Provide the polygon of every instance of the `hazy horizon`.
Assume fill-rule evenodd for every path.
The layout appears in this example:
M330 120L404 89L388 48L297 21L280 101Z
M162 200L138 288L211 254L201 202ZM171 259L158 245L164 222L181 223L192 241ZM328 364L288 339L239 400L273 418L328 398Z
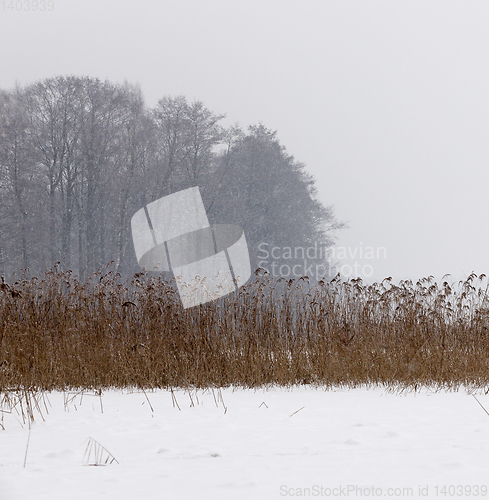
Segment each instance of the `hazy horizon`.
M0 4L0 88L6 90L58 75L84 75L139 85L149 107L166 95L183 95L190 100L201 100L213 112L226 114L225 124L239 123L243 128L260 122L274 130L284 147L314 175L320 202L334 206L337 219L348 222L350 228L337 232L337 246L346 249L343 265L360 268L360 276L369 282L391 276L396 279L417 279L431 274L438 278L449 272L454 282L473 272L489 272L489 260L485 249L489 239L482 230L489 204L484 196L489 148L488 99L489 61L487 57L489 4L481 1L343 1L240 1L122 2L112 0L80 2L53 0L53 11L8 10L9 3ZM365 259L366 248L383 249L381 258Z

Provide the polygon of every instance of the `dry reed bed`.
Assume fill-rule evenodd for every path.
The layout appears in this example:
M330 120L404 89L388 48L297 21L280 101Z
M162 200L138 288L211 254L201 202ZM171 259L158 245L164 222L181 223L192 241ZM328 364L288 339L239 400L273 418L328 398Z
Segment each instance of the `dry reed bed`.
M200 388L209 387L314 384L327 387L383 384L393 389L427 386L440 388L489 387L489 306L485 276L472 275L456 287L445 282L439 286L431 277L413 283L405 280L394 286L390 279L369 286L358 280L321 282L312 286L306 276L295 281L275 280L258 269L250 283L231 295L185 311L174 286L162 278L140 273L124 284L113 272L97 272L83 284L71 273L53 269L41 279L33 278L0 285L0 393L11 394L15 391L30 391L121 388Z

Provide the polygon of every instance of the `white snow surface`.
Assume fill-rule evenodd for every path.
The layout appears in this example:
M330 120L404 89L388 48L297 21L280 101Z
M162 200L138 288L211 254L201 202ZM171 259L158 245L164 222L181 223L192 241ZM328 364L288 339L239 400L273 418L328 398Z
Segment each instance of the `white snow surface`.
M294 388L187 390L175 390L174 395L180 409L175 405L170 391L106 391L100 397L92 393L46 393L30 427L17 412L3 413L0 429L0 499L94 500L99 499L273 499L302 497L309 498L489 498L489 417L473 396L463 389L451 392L423 390L419 392L391 393L381 387L327 390L303 386ZM85 452L90 437L102 446L119 462L100 466L91 466ZM489 412L489 395L478 393L477 398Z

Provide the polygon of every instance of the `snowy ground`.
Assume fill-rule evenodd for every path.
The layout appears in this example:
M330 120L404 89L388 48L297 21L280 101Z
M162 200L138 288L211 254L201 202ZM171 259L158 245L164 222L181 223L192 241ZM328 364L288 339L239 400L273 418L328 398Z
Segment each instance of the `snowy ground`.
M25 468L24 462L30 427L15 413L2 415L4 430L0 430L0 499L47 499L51 500L102 499L274 499L295 497L348 498L489 498L489 417L473 397L462 390L450 393L425 391L403 395L390 394L381 388L331 391L303 387L291 389L247 390L197 391L174 391L180 410L174 404L169 391L146 392L110 391L99 397L92 394L79 395L67 404L68 394L52 393L46 396L49 413L42 407L44 419L37 413L31 428ZM120 462L104 466L90 466L85 453L89 437L103 446ZM476 397L489 410L489 395Z

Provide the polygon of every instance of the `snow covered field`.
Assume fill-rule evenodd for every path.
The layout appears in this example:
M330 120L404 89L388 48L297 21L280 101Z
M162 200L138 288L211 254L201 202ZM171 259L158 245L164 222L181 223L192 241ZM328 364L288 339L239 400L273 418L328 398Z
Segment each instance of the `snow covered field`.
M31 427L26 463L24 467L29 428L16 412L3 414L4 431L0 429L0 499L47 499L52 500L101 499L271 499L303 497L336 498L483 498L489 496L489 417L473 397L462 390L453 393L424 391L400 395L388 393L382 388L339 389L328 391L306 387L289 389L200 391L175 391L176 407L169 391L146 392L108 391L100 397L86 393L83 397L59 393L48 393L45 398L49 413L41 406L44 420L38 412ZM89 437L104 447L118 461L106 466L89 466L96 456L85 454ZM477 394L477 399L489 410L489 395Z

